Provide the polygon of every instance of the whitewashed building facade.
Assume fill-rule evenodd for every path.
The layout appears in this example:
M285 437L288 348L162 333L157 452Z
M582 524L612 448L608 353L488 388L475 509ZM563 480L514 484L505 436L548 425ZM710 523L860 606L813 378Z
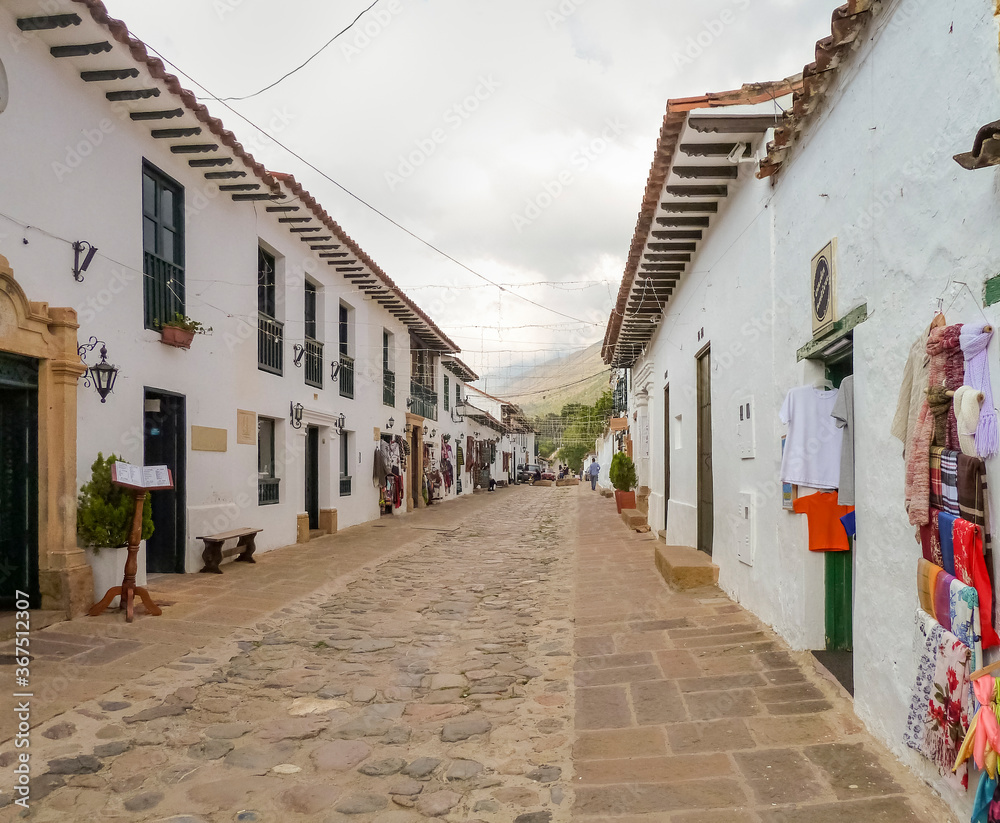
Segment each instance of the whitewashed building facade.
M871 731L936 788L963 818L970 812L976 777L968 794L955 791L930 763L905 747L902 741L917 659L912 620L918 604L915 574L921 551L904 509L902 446L889 434L907 355L939 308L950 323L999 322L994 278L1000 267L1000 241L993 227L1000 215L988 140L983 152L984 168L966 171L952 156L971 149L978 130L1000 112L1000 60L994 4L981 0L947 7L910 0L888 3L853 0L834 12L831 36L816 44L816 62L786 82L745 86L740 91L669 102L618 300L605 337L604 360L630 372L629 425L641 485L650 487L649 523L669 544L696 547L712 554L722 588L776 629L796 649L853 649L855 710ZM854 374L857 540L846 560L808 551L807 519L782 507L780 409L788 389ZM811 262L824 248L835 269L834 325L814 337L811 310ZM995 514L1000 477L995 460L986 461ZM997 397L997 335L988 352Z
M6 455L37 452L23 472L5 477L4 502L26 527L4 545L5 588L30 590L33 603L78 614L121 577L122 557L112 550L87 555L76 545L75 496L98 452L138 464L167 464L174 474L175 490L153 493L155 531L142 552L146 572L196 572L202 567L200 536L240 527L260 528L259 552L380 517L379 493L372 480L374 455L383 434L406 439L409 449L401 513L422 505L424 440L438 443L451 418L456 386L476 376L467 366L441 363L459 349L291 176L267 171L96 0L11 0L0 5L0 402L7 422ZM179 312L210 328L186 349L164 344L160 326ZM103 401L85 379L85 368L99 362L101 345L118 372L113 392ZM96 342L79 360L76 345Z

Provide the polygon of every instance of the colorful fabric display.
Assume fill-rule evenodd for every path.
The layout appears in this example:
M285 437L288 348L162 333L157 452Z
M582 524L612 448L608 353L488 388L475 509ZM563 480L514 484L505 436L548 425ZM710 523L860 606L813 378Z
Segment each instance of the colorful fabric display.
M950 591L949 611L951 624L949 630L970 649L970 672L974 670L984 663L981 626L981 610L979 606L978 596L974 588L949 575Z
M958 518L954 515L947 512L940 512L938 516L939 530L939 536L942 559L942 567L950 574L955 575L954 550L954 523Z
M956 418L960 452L972 456L977 456L975 437L981 413L980 402L981 392L969 386L963 386L955 391L953 399L953 406Z
M929 325L918 337L911 346L905 365L891 430L891 434L903 443L903 453L904 461L908 458L912 447L913 437L925 398L925 390L929 384L929 368L930 360L926 346L930 330Z
M854 416L854 375L849 375L842 380L831 414L839 428L843 430L838 491L838 502L842 505L855 505L855 439Z
M934 579L933 616L946 630L953 631L952 601L951 584L956 578L941 569L939 575Z
M961 347L961 332L964 324L954 324L945 328L942 340L946 350L944 386L946 390L955 391L964 384L965 374L965 359ZM957 422L953 404L949 402L946 413L947 423L946 442L945 447L950 450L959 451L959 444L957 430Z
M926 468L934 430L934 417L924 396L919 414L906 450L905 495L906 507L911 525L925 525L929 519L930 480ZM940 386L944 384L945 374L946 350L943 343L945 327L937 327L930 330L927 338L926 349L929 359L927 370L927 381L921 388L921 392L929 386Z
M1000 433L992 394L987 353L987 347L992 336L992 331L985 331L987 324L964 324L960 336L960 343L965 359L964 384L983 394L984 398L980 412L974 439L978 456L986 458L995 456L1000 448Z
M969 727L969 711L971 704L968 687L970 650L953 634L942 627L927 613L918 608L916 616L918 665L903 742L936 764L944 776L951 778L963 788L968 788L967 765L957 763L960 749Z
M974 588L978 596L982 625L982 644L985 649L1000 645L1000 639L993 625L993 589L984 555L981 534L979 528L964 520L958 518L954 525L955 576L964 583Z
M838 505L836 492L820 492L794 500L793 507L795 512L806 514L808 518L809 550L814 552L835 551L846 551L850 549L849 538L839 518L853 511L853 507Z
M929 467L929 499L928 520L930 509L935 508L956 515L960 515L960 509L958 501L957 468L959 453L935 447L930 450Z
M960 518L983 528L984 545L987 551L991 550L991 538L986 471L984 460L959 453L957 461L957 494Z
M927 399L928 407L933 419L933 425L931 445L943 448L958 448L957 432L954 445L950 442L949 433L949 414L952 410L953 406L952 398L947 394L947 389L943 386L933 386L928 389Z
M919 527L922 552L924 559L943 568L943 559L940 546L939 527L939 510L931 508L929 512L930 516L929 523Z
M972 758L977 768L985 772L984 781L988 778L995 783L997 779L998 758L997 753L1000 749L1000 722L997 717L1000 712L1000 682L987 673L971 681L972 690L979 707L968 726L968 730L958 751L953 768L955 772L966 766L967 761ZM973 821L985 819L980 816L983 805L978 792ZM992 816L994 812L991 804L989 821L1000 819ZM990 792L989 797L995 800L996 796Z
M936 618L935 599L936 583L938 576L944 571L939 567L923 559L918 560L917 587L920 605L923 610Z
M844 528L846 534L853 539L856 535L856 511L852 511L849 513L839 518Z

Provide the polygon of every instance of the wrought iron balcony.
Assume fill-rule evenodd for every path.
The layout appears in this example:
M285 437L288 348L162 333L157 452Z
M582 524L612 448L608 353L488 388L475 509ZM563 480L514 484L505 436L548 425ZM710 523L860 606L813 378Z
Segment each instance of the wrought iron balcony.
M436 421L438 418L438 397L437 392L411 379L410 394L412 401L410 411L414 414Z
M383 374L383 404L387 406L395 406L395 376L393 372L384 369Z
M258 317L258 369L279 375L283 374L283 323L259 312Z
M344 354L340 354L339 383L339 392L341 397L354 398L354 359Z
M185 314L184 272L182 268L167 261L150 252L144 252L144 328L154 329L175 318L176 313Z
M323 389L323 351L324 343L306 337L305 344L304 366L305 370L305 383L310 386Z
M264 505L275 504L279 502L279 486L280 478L259 478L258 485L258 505Z
M350 496L352 491L352 476L340 476L340 496Z

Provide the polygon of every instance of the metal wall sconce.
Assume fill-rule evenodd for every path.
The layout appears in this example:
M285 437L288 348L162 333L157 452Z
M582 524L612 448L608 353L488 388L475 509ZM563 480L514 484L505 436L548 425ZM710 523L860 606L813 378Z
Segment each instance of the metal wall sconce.
M331 361L331 372L330 377L331 381L336 381L339 373L341 364L338 359L334 361Z
M423 433L424 437L428 437L429 431L429 429L427 425L423 425Z
M404 427L404 433L409 434L412 430L413 426L409 423L407 423Z
M387 429L392 429L395 421L393 417L390 417L387 423Z
M74 256L73 274L74 278L78 283L84 280L82 273L88 269L98 249L86 241L75 241L72 245ZM82 262L80 257L85 248L87 250Z
M413 398L411 397L407 397L406 402L406 407L409 408L411 407L413 402Z
M346 425L346 418L344 413L341 413L338 417L334 422L334 427L338 435L343 433Z
M436 429L433 429L431 433L431 438L435 438L437 434L437 433Z
M478 431L473 432L474 438L478 439L480 435L480 432Z
M97 345L101 346L99 353L101 358L99 363L88 367L84 381L84 386L88 387L93 384L104 404L108 395L112 391L119 371L117 367L107 362L107 351L105 343L92 336L88 342L78 346L78 354L86 366L85 352L92 352Z
M300 344L295 344L293 347L293 365L296 367L301 367L302 358L305 352L305 347Z
M301 403L290 403L290 425L296 429L301 429L304 407Z

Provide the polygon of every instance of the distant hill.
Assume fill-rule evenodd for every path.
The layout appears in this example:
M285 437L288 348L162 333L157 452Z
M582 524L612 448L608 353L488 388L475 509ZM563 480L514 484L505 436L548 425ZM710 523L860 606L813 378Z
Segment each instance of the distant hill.
M602 362L600 354L602 343L598 342L581 351L558 356L517 376L513 376L506 384L491 384L490 392L520 405L528 416L558 413L566 403L580 403L591 406L608 387L610 369Z

